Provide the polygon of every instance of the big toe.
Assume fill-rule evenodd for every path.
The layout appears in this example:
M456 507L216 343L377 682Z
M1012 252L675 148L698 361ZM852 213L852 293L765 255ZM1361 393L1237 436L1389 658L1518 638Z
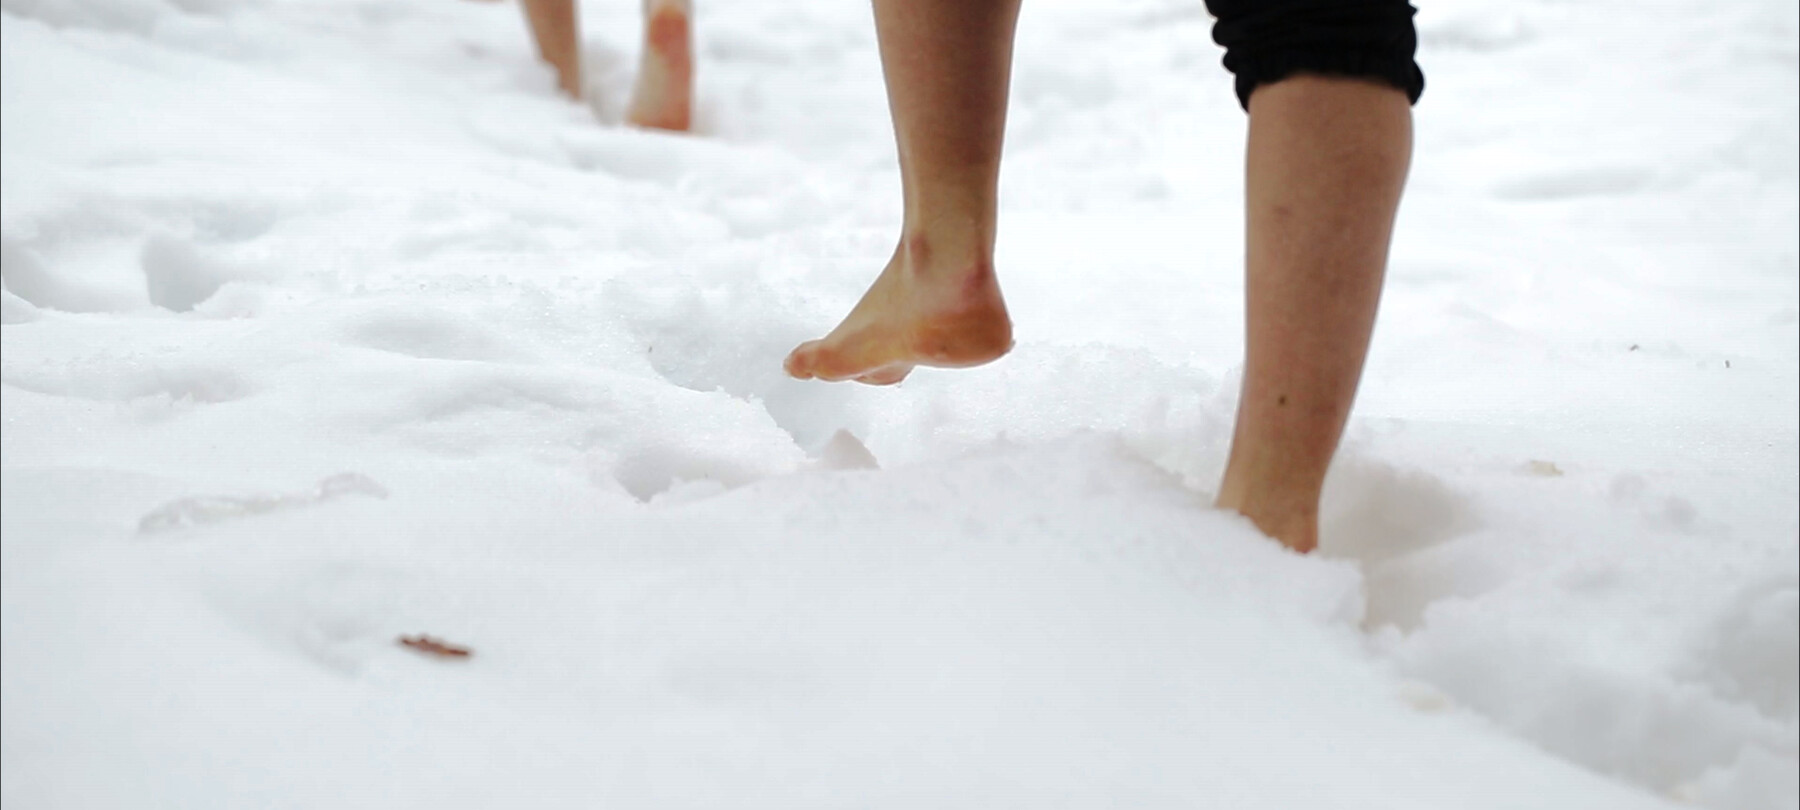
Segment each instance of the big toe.
M814 370L815 358L819 341L807 341L794 349L786 358L783 363L784 369L790 376L799 379L812 379L815 375Z

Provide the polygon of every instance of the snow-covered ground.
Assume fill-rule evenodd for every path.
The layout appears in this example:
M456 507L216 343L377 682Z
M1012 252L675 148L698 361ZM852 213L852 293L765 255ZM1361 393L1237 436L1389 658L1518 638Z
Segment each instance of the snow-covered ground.
M894 390L793 382L778 367L787 348L832 326L887 257L898 221L897 173L867 6L790 0L700 6L700 137L617 127L635 57L637 2L583 7L593 99L585 106L558 99L512 5L436 0L3 0L3 553L3 802L13 808L1611 808L1800 806L1800 479L1797 11L1791 0L1424 0L1419 22L1429 86L1371 369L1330 491L1323 553L1295 557L1208 505L1226 448L1241 344L1241 118L1199 0L1030 0L1021 25L1003 190L1000 266L1020 338L1013 355L981 371L920 372ZM472 648L468 660L432 659L395 642L421 632Z

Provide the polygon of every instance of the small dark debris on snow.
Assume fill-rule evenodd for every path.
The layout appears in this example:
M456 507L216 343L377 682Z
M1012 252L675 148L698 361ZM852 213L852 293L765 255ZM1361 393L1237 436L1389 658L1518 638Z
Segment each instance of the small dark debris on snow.
M472 655L472 651L468 648L453 644L422 634L414 636L402 636L397 639L399 644L425 654L442 658L466 659Z
M1629 347L1628 351L1633 352L1638 351L1641 347L1637 344L1633 344Z

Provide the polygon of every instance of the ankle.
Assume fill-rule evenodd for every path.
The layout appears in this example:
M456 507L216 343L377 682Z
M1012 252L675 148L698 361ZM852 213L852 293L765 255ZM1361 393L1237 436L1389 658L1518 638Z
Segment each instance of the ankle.
M1316 550L1318 542L1318 528L1316 511L1302 514L1263 515L1244 513L1263 533L1295 552L1305 554Z
M960 281L965 283L976 282L991 282L994 275L991 241L968 234L943 235L909 230L897 248L896 257L901 268L913 279L928 282Z
M1295 551L1306 554L1316 548L1318 539L1318 493L1288 491L1272 493L1251 491L1253 487L1241 486L1228 475L1215 502L1218 508L1233 511L1249 519L1259 531Z

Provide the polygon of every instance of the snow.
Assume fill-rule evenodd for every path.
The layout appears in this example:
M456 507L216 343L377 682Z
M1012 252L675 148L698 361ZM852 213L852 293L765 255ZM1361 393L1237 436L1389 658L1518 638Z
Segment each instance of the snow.
M1228 441L1241 345L1241 119L1198 1L1030 2L1020 23L998 257L1020 344L984 370L920 373L893 390L787 381L779 358L843 314L890 251L898 221L897 173L867 7L770 1L698 9L700 136L673 136L618 127L635 58L637 3L585 4L589 100L560 100L510 4L385 0L4 0L0 5L1 300L0 793L9 808L652 807L1796 808L1800 799L1800 14L1789 1L1424 0L1419 22L1428 87L1383 312L1355 420L1328 488L1322 553L1295 557L1209 505ZM468 661L430 659L395 643L420 632L472 648Z

